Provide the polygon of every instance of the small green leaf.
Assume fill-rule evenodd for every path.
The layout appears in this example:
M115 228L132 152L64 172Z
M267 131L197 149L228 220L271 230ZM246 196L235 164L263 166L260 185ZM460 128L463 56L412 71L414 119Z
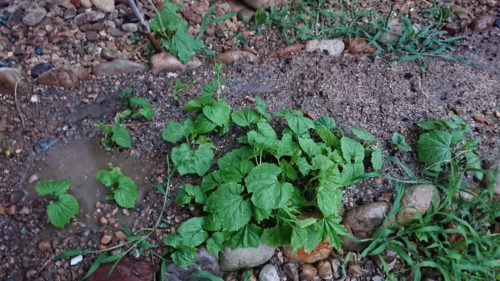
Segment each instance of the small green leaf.
M192 247L183 247L178 249L172 254L171 258L175 265L185 268L193 264L196 257L196 248Z
M203 107L203 112L206 117L211 121L217 125L222 126L227 123L228 120L230 120L230 114L231 110L228 104L222 101L217 101L210 105L208 105Z
M137 186L133 180L129 177L121 176L118 181L118 186L113 189L112 193L115 200L121 207L126 208L130 208L134 207L136 201L138 196Z
M297 172L294 167L285 160L280 160L279 165L280 163L280 168L282 169L283 173L287 179L294 180L296 180L298 176L297 173Z
M278 116L284 117L287 120L288 126L297 136L301 136L305 134L310 130L308 129L314 129L315 127L313 122L311 119L304 117L302 113L298 111L294 110L282 110L277 113L277 117Z
M261 122L257 124L258 130L256 131L251 131L247 133L248 143L255 148L262 150L267 148L271 149L275 147L277 142L277 135L273 128L267 123Z
M204 217L194 217L184 222L179 226L177 230L177 234L181 237L181 245L184 246L196 247L200 245L208 239L208 233L203 230Z
M193 133L194 129L194 125L192 121L193 120L187 119L182 123L176 122L170 122L167 127L163 130L162 135L162 139L173 143L177 142Z
M350 128L353 134L359 139L365 141L374 143L375 141L376 143L376 139L372 134L365 130L360 128L352 127Z
M176 203L180 205L185 205L191 203L193 199L196 203L200 204L204 204L206 200L206 196L205 194L199 186L197 186L189 184L186 184L182 186L180 191L177 195L176 199Z
M309 157L312 157L317 155L321 153L321 149L312 139L306 138L301 138L299 137L298 139L300 147Z
M364 158L365 154L364 153L364 147L358 142L347 137L342 137L341 140L341 148L342 154L344 159L348 162L354 161L355 163L362 162Z
M327 146L334 148L340 148L340 142L338 138L330 131L326 129L322 128L318 129L316 129L316 133Z
M229 241L229 247L233 249L237 248L241 248L258 247L260 239L262 232L261 228L254 224L248 224L233 234Z
M246 146L243 146L232 150L217 160L218 167L222 170L227 168L238 163L243 160L248 160L252 158L254 154L254 152L250 147Z
M250 221L252 213L250 202L244 199L241 193L243 192L243 188L240 184L234 183L228 183L222 185L214 192L208 198L206 207L208 211L214 214L217 218L218 222L222 225L224 230L233 231L237 230L246 225Z
M334 129L337 127L334 119L328 116L322 116L315 120L314 119L314 124L317 130L320 129L325 129L329 131Z
M297 166L300 172L303 176L307 176L309 173L312 167L311 166L308 162L306 158L302 157L298 160L297 165Z
M54 201L50 201L48 205L47 210L48 217L51 223L55 226L61 228L65 226L70 220L78 214L79 208L79 204L77 200L73 196L66 194L62 194Z
M178 26L178 27L174 35L171 39L167 47L170 53L178 57L182 64L186 64L194 55L205 47L202 41L194 38L187 30L187 27L183 26Z
M430 131L432 132L425 133L419 136L418 143L417 141L418 155L419 159L424 162L427 166L431 166L451 160L451 151L450 147L451 143L451 136L448 132L442 131Z
M211 237L207 240L206 245L208 251L215 256L218 257L221 250L222 250L224 242L225 242L227 238L226 237L223 232L214 232Z
M290 244L292 233L292 229L290 226L286 225L279 225L272 228L268 228L263 231L262 237L262 241L266 242L269 245L275 247L279 247L284 246Z
M241 160L240 162L236 163L229 167L228 167L221 171L224 182L239 182L251 171L254 166L254 164L248 160Z
M37 182L35 189L38 195L41 196L51 195L52 196L57 196L61 195L65 193L70 189L71 183L69 180L45 180Z
M198 134L205 134L213 131L217 126L217 124L211 121L204 115L200 115L196 118L194 126L195 128L195 132Z
M187 112L199 111L200 110L206 105L213 103L212 96L210 95L203 95L203 96L192 99L184 104L183 106L183 110Z
M234 111L231 115L233 122L239 126L244 127L246 127L252 124L257 124L261 120L261 116L255 109L249 108L245 108L243 109L238 111Z
M310 252L315 249L317 245L321 242L322 238L322 233L316 223L307 227L303 228L296 226L293 227L291 239L292 250L295 252L302 246L306 252Z
M382 152L380 148L376 148L371 154L371 160L372 166L375 171L378 171L382 169L383 163L383 157Z
M404 152L409 152L412 150L410 146L407 144L404 136L396 132L394 132L391 138L392 141L398 148L399 149Z
M171 157L172 161L176 167L180 175L191 174L199 174L197 175L202 176L207 172L211 165L212 160L214 156L212 148L207 144L202 144L198 146L198 149L194 150L185 143L182 143L181 145L172 149Z
M324 217L328 217L333 215L337 215L338 211L342 204L342 191L340 186L329 180L320 180L320 183L317 189L316 196L317 203L319 208L324 216Z
M271 116L270 115L267 111L267 107L264 101L258 96L255 97L256 109L265 119L270 120L271 120Z
M289 183L279 183L277 177L281 172L281 168L273 164L267 163L263 163L253 168L249 175L244 179L248 190L252 195L252 201L255 206L264 209L276 209L284 206L291 197L292 189L292 185Z
M132 142L131 137L128 130L123 126L121 124L117 123L112 128L112 135L111 139L119 146L123 148L131 148L132 146Z
M340 222L341 218L339 216L333 215L335 216L326 217L322 220L323 224L323 228L326 236L331 245L336 249L340 249L342 245L342 236L346 236L348 234L347 230L344 225L343 226Z

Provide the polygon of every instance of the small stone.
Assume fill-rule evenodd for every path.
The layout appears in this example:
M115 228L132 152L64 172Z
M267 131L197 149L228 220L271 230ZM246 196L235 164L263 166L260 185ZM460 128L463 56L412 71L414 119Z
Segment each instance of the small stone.
M0 204L0 215L5 215L6 213L5 207L4 206Z
M363 271L361 267L359 265L353 264L354 265L350 265L348 270L350 274L354 276L355 277L359 277L363 275Z
M320 261L317 266L318 272L319 277L323 279L332 279L333 277L332 267L331 263L327 260L323 260L325 261Z
M124 32L116 28L112 27L108 27L106 30L106 34L107 33L113 37L120 37L124 36Z
M102 225L103 223L103 225L108 223L108 220L103 216L101 216L99 220Z
M20 215L26 215L30 214L30 210L29 207L25 206L23 206L19 212Z
M138 63L134 62L124 59L118 59L113 61L109 62L102 63L94 67L93 71L96 76L110 76L124 74L131 73L142 70L146 67Z
M39 24L45 17L47 13L47 11L42 7L41 7L36 3L35 3L29 7L26 12L26 15L22 18L23 23L29 26L35 26Z
M495 22L495 16L487 13L482 13L476 17L470 24L469 26L473 31L478 32L484 31L491 28Z
M219 263L221 271L235 271L243 269L250 268L260 265L268 261L274 254L274 248L271 247L263 243L261 243L258 247L254 248L242 248L232 249L225 247L221 253Z
M79 256L73 257L70 261L70 265L73 266L78 264L83 260L83 256L81 255L77 255Z
M384 280L381 276L375 275L376 276L372 276L371 281L384 281Z
M324 40L318 40L314 39L316 40L310 40L306 43L305 50L308 52L313 52L318 51L323 52L331 56L339 56L343 51L345 47L345 45L343 41L338 39Z
M28 280L31 280L32 279L37 275L38 271L33 269L29 270L28 270L25 275Z
M33 103L39 103L40 101L40 99L38 95L32 95L30 98L30 102Z
M300 275L300 279L306 281L310 281L314 279L317 275L317 268L310 264L304 264L302 267L301 273Z
M295 263L288 263L284 265L283 270L286 275L289 278L294 281L299 281L299 276L298 265Z
M280 281L280 279L277 271L275 266L274 266L270 264L266 264L261 270L259 274L259 281Z
M7 210L7 214L10 215L14 215L16 213L16 209L17 209L15 205L11 205Z
M129 257L125 257L118 263L113 272L109 275L110 270L114 265L114 263L109 263L101 266L87 279L90 281L150 281L154 279L154 270L152 264L149 262L137 260Z
M461 20L453 22L444 25L444 29L447 31L448 35L453 36L465 32L467 28L467 22L464 20Z
M400 225L404 226L409 224L414 221L418 218L418 213L425 214L430 207L434 197L439 203L439 193L435 186L427 184L423 185L418 185L407 187L401 201L401 207L397 215L397 220Z
M105 12L109 13L114 11L115 9L115 0L91 0L92 4L97 8Z
M31 70L31 75L34 80L44 73L50 70L55 67L52 64L44 62L43 62L34 66Z
M30 176L28 180L28 183L32 184L32 183L36 182L39 178L37 174L34 174Z
M368 46L368 42L366 39L362 38L353 38L348 40L347 40L345 44L347 49L349 53L357 55L360 55L364 54L369 55L374 53L377 49L376 45L370 44Z
M191 70L197 68L201 65L201 61L197 57L193 57L186 65L183 65L176 57L165 52L164 52L153 55L151 58L151 68L153 73L156 74L163 71L170 72L177 72L182 71L186 69Z
M98 21L102 19L104 19L105 15L104 13L95 11L88 11L90 12L83 13L76 16L73 21L77 26L83 26L88 23L93 23Z
M41 240L43 241L40 241L38 245L38 249L42 251L47 251L51 250L51 245L50 241L46 240Z
M27 80L22 73L22 72L16 69L7 67L0 67L0 93L5 94L10 94L14 95L15 89L17 83L17 93L26 93L30 91L30 86Z
M119 238L117 239L121 241L126 241L127 239L127 237L123 231L116 231L115 233L115 237Z
M138 31L138 27L137 24L133 23L127 23L122 25L122 30L126 32L133 33Z
M118 55L118 51L116 49L112 48L103 48L101 51L101 56L103 59L110 60L114 60Z
M94 42L99 40L99 34L95 31L87 31L85 34L88 41Z
M83 8L88 9L92 8L92 4L91 0L80 0L80 4Z
M100 241L101 243L101 244L105 245L109 244L112 240L112 236L110 235L106 235L108 234L104 235L103 235Z
M283 248L283 252L288 259L292 261L300 262L305 263L309 263L311 264L321 260L325 259L332 253L333 249L330 244L327 240L326 240L321 243L313 250L309 253L305 251L303 247L299 248L294 254L291 245L286 246Z
M58 67L51 70L42 74L36 81L41 84L50 86L63 87L67 89L71 89L82 80L86 80L89 76L89 72L84 68L80 66L61 66L63 67Z
M341 274L340 273L339 267L340 269L339 261L336 259L332 259L330 260L331 262L333 274L333 277L336 279L340 278Z
M216 60L225 64L233 64L237 62L253 62L257 61L257 56L254 54L250 52L246 51L230 51L223 53L219 54Z
M245 3L252 8L257 10L258 9L266 9L270 7L275 5L278 6L282 5L286 2L283 0L243 0L244 4Z

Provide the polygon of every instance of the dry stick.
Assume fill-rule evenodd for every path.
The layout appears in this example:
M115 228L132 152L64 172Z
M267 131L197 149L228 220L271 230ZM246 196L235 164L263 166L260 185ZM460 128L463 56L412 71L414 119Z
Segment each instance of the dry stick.
M163 50L154 36L155 35L151 33L149 26L145 20L143 16L135 2L135 0L128 0L129 5L132 9L134 13L139 20L140 23L143 27L145 35L147 36L152 45L155 50L155 51L160 52Z
M25 128L25 123L24 118L21 111L19 103L17 96L17 90L19 82L24 78L19 78L21 79L18 79L15 85L15 90L14 94L16 107L22 123L23 128Z

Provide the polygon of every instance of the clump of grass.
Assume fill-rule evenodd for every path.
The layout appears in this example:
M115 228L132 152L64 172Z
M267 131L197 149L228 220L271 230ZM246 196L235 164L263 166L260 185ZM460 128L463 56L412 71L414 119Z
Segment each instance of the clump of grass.
M357 37L364 38L377 47L376 55L383 53L394 53L397 60L414 60L426 57L438 57L448 60L457 60L443 52L454 49L453 44L462 37L446 37L446 32L439 29L445 19L455 16L447 5L438 3L425 11L426 17L418 24L413 24L408 17L400 15L398 26L399 31L395 33L389 23L394 14L392 10L386 15L381 15L372 8L362 8L357 1L348 6L341 0L338 5L322 0L313 1L306 0L293 5L286 4L282 7L272 6L268 12L261 10L257 12L253 23L257 25L265 24L279 28L288 44L300 41L315 39L342 38L349 39ZM391 41L383 40L383 35L392 33L396 39Z

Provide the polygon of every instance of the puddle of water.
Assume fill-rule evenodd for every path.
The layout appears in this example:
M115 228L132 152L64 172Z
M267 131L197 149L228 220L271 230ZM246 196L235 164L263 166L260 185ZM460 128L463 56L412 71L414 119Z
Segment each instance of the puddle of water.
M72 184L69 193L75 196L78 200L80 204L79 218L91 226L97 224L90 214L94 212L96 201L105 202L109 189L96 180L95 175L98 170L106 168L108 163L112 163L115 167L120 167L123 173L127 176L131 177L137 184L139 191L139 197L137 203L141 201L145 193L151 188L151 183L150 178L153 170L153 166L143 161L138 161L127 155L119 154L111 152L105 152L96 138L85 140L76 140L65 144L60 142L46 152L41 155L41 159L34 163L34 167L29 174L37 174L40 180L51 179L70 179ZM28 184L25 190L30 198L34 198L37 196L35 190L35 183Z

